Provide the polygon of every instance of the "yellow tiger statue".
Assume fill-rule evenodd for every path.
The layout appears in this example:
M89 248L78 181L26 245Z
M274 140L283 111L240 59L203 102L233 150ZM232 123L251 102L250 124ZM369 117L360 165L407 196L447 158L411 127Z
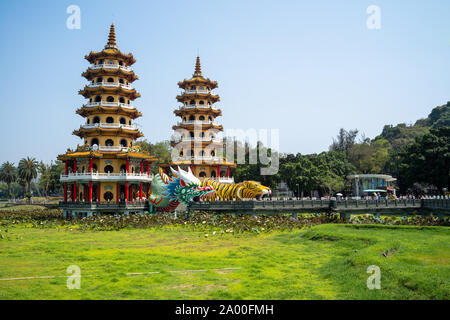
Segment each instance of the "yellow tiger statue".
M241 200L246 199L254 199L261 200L263 196L267 195L268 197L271 193L271 189L262 185L258 182L254 181L246 181L239 183L235 184L231 184L221 183L217 181L210 179L204 179L200 181L202 187L211 186L215 189L215 193L209 196L206 196L202 199L205 201L215 201L217 198L221 201Z

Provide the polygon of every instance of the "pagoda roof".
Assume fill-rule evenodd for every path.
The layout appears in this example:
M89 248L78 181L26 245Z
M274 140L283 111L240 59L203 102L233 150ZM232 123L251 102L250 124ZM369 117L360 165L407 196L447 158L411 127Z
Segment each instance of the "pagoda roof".
M181 102L185 102L184 101L197 98L198 99L209 99L210 101L214 103L220 101L220 97L218 95L214 95L210 93L203 93L198 92L194 93L184 93L176 97L177 101Z
M132 89L128 89L121 87L123 86L113 87L109 87L101 85L97 86L99 87L93 87L85 86L83 90L79 90L79 94L86 98L89 98L94 95L101 94L119 94L125 96L131 100L135 100L141 96L134 88Z
M58 155L57 159L62 160L70 160L76 158L102 158L103 154L99 152L95 151L73 151L69 149L68 150L65 154L59 155Z
M120 114L128 116L133 119L135 119L142 116L141 112L137 111L137 109L131 109L125 108L121 106L113 107L107 107L103 106L99 105L101 106L91 107L86 107L84 106L76 110L76 113L84 117L91 115L102 114Z
M86 129L82 128L73 131L73 135L79 136L79 137L83 138L87 136L101 135L106 136L114 136L118 135L125 134L134 138L135 139L142 137L144 134L138 130L132 130L121 128L108 128L94 127L96 128L92 128Z
M195 84L208 86L211 90L217 88L218 86L217 82L204 77L201 70L200 58L201 57L197 56L196 61L194 73L191 79L185 79L183 80L184 81L178 82L178 86L183 89L185 89L189 86Z
M181 117L185 115L198 114L203 114L207 115L211 114L215 117L221 116L223 112L219 109L213 108L204 109L206 108L190 108L188 109L177 109L173 111L174 114Z
M223 131L223 127L224 126L211 123L207 124L181 124L172 126L172 129L175 130L181 129L192 130L197 126L201 126L200 129L202 130L215 129L221 131Z
M153 162L154 161L158 160L157 158L148 154L141 152L136 151L132 151L130 152L122 152L117 154L117 157L120 158L137 158Z
M110 28L110 32L108 37L108 41L105 47L102 51L96 52L92 51L84 58L90 62L90 63L94 63L96 59L109 58L113 58L121 60L125 62L129 67L136 62L136 61L131 53L126 54L121 52L118 48L116 43L115 32L115 28L113 23Z
M86 78L86 79L90 81L95 78L99 76L121 76L131 83L139 79L137 75L131 70L128 71L121 68L114 69L110 68L104 68L104 67L93 69L89 67L86 71L82 73L82 76Z

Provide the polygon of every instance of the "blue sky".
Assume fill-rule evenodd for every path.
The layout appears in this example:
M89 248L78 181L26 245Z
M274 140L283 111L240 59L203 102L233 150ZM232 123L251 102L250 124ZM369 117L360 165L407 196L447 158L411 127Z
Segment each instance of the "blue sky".
M114 1L0 1L0 58L2 65L0 115L2 122L0 133L3 141L0 161L17 161L24 156L32 156L48 162L82 141L71 134L84 120L74 112L85 100L77 93L87 81L80 75L89 65L83 56L92 51L101 50L105 44L110 23L115 22L118 46L123 52L132 52L137 60L134 69L140 79L134 85L143 96L134 103L145 115L137 121L148 140L153 142L169 139L172 133L171 127L177 120L172 111L178 104L175 98L178 92L177 82L192 75L196 54L200 53L204 75L219 82L220 107L224 116L218 119L227 128L280 129L280 151L285 152L315 153L326 150L340 128L357 129L372 138L381 132L384 124L410 123L427 116L432 108L449 101L450 67L450 1L367 1L363 0L269 1ZM81 30L66 29L67 7L73 3L81 8ZM368 5L378 5L381 10L381 30L369 30L366 26Z

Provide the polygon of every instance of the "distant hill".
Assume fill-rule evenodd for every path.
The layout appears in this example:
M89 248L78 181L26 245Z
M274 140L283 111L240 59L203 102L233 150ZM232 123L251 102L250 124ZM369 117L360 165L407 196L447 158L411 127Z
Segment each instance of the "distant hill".
M390 125L385 125L381 134L373 140L385 139L389 141L393 148L402 148L412 142L417 137L428 133L430 128L435 128L445 126L450 126L450 101L444 105L435 107L428 116L427 118L417 120L414 125L408 125L404 123L397 124L396 126Z

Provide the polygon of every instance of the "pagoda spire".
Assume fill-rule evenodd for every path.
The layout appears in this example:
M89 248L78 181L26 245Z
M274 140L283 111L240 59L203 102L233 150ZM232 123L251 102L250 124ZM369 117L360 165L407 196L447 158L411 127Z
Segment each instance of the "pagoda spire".
M112 48L118 49L116 42L115 29L114 23L112 23L110 27L110 31L109 33L107 45L106 44L105 49Z
M193 75L194 77L198 76L202 76L201 66L200 62L200 58L198 55L196 59L195 71Z

